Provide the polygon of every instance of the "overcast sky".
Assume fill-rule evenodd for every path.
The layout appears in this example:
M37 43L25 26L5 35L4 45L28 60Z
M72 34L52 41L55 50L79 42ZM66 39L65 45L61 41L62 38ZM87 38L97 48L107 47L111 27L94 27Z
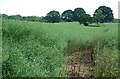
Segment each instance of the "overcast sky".
M32 15L39 16L44 16L50 11L55 10L60 12L61 15L62 13L62 12L68 9L74 10L74 9L78 7L83 8L84 8L85 11L92 16L94 12L99 6L103 6L104 5L110 7L113 11L115 19L116 18L118 18L118 3L120 0L0 0L0 13L6 13L4 14L12 15L19 14L23 16L34 16Z

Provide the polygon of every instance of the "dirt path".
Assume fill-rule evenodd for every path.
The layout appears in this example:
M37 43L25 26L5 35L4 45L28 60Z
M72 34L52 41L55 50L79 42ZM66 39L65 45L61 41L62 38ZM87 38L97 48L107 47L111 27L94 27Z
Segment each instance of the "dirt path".
M91 58L92 54L92 49L90 48L86 48L84 49L79 49L79 51L72 54L71 54L66 62L67 64L65 67L66 73L67 71L67 76L70 77L93 77L93 73L94 69L93 67L94 67L92 64L92 56Z

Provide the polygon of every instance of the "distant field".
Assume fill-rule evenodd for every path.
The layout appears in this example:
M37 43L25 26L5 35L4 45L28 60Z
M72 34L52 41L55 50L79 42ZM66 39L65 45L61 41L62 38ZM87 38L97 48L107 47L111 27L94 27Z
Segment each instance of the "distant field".
M61 70L61 66L62 67L66 64L65 61L66 61L68 57L68 52L66 51L71 50L69 53L73 53L82 47L92 47L94 51L93 54L95 55L93 56L95 63L95 69L97 69L93 75L97 77L106 76L106 77L110 76L112 77L117 75L118 63L118 50L117 46L118 42L118 23L104 23L103 22L102 27L96 27L80 25L79 24L78 22L74 22L52 23L47 23L33 22L29 22L13 20L3 20L2 30L3 34L2 41L3 41L2 46L2 58L3 64L2 62L3 70L3 76L6 77L59 77L61 72L62 73L64 74L61 76L67 76L64 71ZM70 49L68 48L72 48L72 50ZM108 63L111 62L111 64ZM91 24L94 25L96 24ZM104 60L102 59L105 58Z

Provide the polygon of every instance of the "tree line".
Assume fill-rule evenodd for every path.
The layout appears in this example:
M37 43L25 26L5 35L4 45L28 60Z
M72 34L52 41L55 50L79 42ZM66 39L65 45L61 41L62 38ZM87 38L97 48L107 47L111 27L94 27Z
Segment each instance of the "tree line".
M43 18L45 17L41 16L43 17L33 16L26 16L16 15L12 15L8 16L7 14L1 14L3 19L9 19L20 20L27 21L31 21L36 22L34 21L38 22L42 22L44 19Z
M43 22L52 23L63 22L61 21L68 22L74 22L78 21L80 24L84 24L85 26L89 25L89 24L94 22L97 23L112 22L114 19L113 12L110 7L102 6L101 6L97 9L96 9L93 15L93 17L92 17L88 14L86 12L83 8L75 8L74 11L73 11L69 9L70 10L66 10L61 14L61 16L59 12L54 10L49 12L46 16L39 17L37 16L28 16L12 15L9 16L5 14L2 14L2 17L6 19L13 19L17 20L32 21Z

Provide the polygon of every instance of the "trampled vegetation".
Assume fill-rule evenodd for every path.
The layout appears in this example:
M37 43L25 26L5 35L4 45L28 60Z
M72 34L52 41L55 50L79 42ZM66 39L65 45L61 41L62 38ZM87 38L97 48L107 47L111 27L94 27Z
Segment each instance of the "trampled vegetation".
M118 76L118 29L118 23L104 23L101 25L102 27L92 27L93 23L90 27L86 27L83 25L79 25L79 23L77 22L72 22L54 23L50 23L32 22L28 22L16 20L3 20L2 30L3 34L2 41L2 71L3 77L61 77L59 76L65 77L67 76L65 71L61 69L66 65L66 59L67 61L69 55L76 52L79 48L92 47L93 51L93 55L92 53L94 68L95 68L94 75L96 77L111 77Z

